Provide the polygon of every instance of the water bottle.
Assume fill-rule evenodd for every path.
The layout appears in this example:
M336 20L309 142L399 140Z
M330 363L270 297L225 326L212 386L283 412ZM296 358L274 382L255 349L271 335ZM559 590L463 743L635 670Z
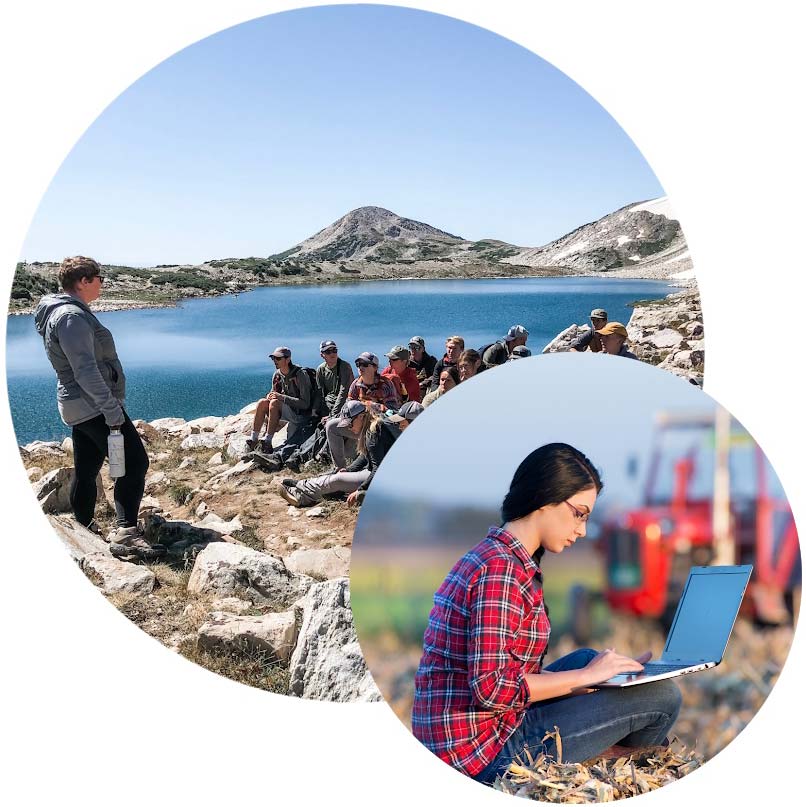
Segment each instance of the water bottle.
M125 461L124 438L119 428L112 428L108 437L108 446L109 476L114 479L125 476Z

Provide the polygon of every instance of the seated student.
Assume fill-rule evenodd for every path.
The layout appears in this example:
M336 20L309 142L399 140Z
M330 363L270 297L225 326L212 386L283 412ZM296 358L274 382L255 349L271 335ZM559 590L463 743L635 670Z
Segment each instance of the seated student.
M408 345L410 352L409 366L416 372L420 388L421 394L419 400L421 400L429 390L437 359L426 352L424 338L420 336L412 336Z
M451 336L446 341L444 356L436 363L432 376L430 390L435 391L439 387L442 370L457 365L460 353L464 350L464 339L460 336Z
M472 377L485 369L482 363L480 353L474 349L470 348L465 350L460 354L458 362L459 377L462 382Z
M448 391L452 389L460 382L459 371L455 366L444 368L440 376L439 387L427 395L423 402L423 407L428 407Z
M590 311L591 328L580 336L569 346L569 350L573 350L579 352L583 352L587 350L594 352L602 352L602 343L598 332L607 324L608 318L607 312L604 309L598 308Z
M389 365L382 371L381 375L391 379L395 385L402 403L412 401L417 402L421 401L420 387L416 372L409 366L410 354L409 350L401 345L395 345L386 355L389 360Z
M623 356L633 359L638 359L637 355L627 349L625 343L628 337L628 333L626 327L621 323L612 320L597 332L601 340L603 354Z
M360 375L352 382L348 391L348 400L360 401L380 414L388 409L395 410L400 407L400 400L393 382L389 379L378 374L379 357L369 352L363 352L354 360ZM336 470L346 467L348 458L354 455L356 438L348 426L340 425L341 421L332 417L325 425L328 446Z
M320 343L320 354L324 361L316 368L316 383L324 404L321 416L323 423L332 417L338 417L347 399L348 391L354 379L354 374L350 364L339 357L336 343L332 340L325 340Z
M346 501L352 506L360 503L380 464L397 438L423 410L422 405L416 402L404 403L397 414L384 417L371 411L362 402L351 400L346 403L338 422L342 427L351 429L358 442L359 457L345 470L299 481L285 479L280 482L279 494L292 505L299 507L313 506L325 495L340 492L350 494Z
M522 325L513 325L508 331L504 339L495 342L484 350L482 354L482 361L486 368L488 368L502 364L506 362L515 347L522 346L526 344L528 337L528 330Z
M291 358L291 351L288 347L279 346L269 355L276 368L272 378L271 391L258 404L253 423L252 432L247 444L248 450L253 451L260 445L264 453L272 453L272 438L283 424L288 423L288 438L292 435L298 426L311 417L312 390L309 375L303 368L292 363ZM260 440L260 434L263 424L268 420L266 435Z
M508 362L528 357L532 355L530 350L523 345L514 347L507 361Z

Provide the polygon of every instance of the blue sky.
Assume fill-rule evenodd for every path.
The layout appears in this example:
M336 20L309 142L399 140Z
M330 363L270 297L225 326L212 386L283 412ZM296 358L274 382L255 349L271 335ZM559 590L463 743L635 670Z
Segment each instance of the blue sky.
M534 54L481 28L434 14L393 7L343 6L298 10L244 23L188 47L149 72L118 97L93 123L62 164L37 211L20 256L28 260L59 260L67 254L90 254L103 261L145 265L275 253L292 246L356 207L375 204L471 239L495 237L521 245L539 245L630 202L661 195L664 191L634 144L612 118L575 83Z

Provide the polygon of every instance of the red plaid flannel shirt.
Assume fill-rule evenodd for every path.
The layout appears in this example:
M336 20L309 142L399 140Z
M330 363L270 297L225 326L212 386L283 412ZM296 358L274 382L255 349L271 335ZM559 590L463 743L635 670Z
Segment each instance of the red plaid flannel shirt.
M543 603L541 570L523 546L511 533L493 526L485 539L456 563L435 595L424 640L424 652L416 675L412 725L414 735L438 757L471 776L479 773L493 760L520 723L530 702L525 673L539 673L550 635L550 623Z

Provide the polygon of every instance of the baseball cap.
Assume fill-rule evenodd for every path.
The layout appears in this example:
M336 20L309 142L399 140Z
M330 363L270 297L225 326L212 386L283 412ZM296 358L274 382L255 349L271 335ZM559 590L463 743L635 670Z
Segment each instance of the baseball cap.
M385 354L389 359L410 359L410 351L405 347L401 345L395 345L390 351Z
M422 404L418 402L411 401L403 404L396 414L387 416L387 421L393 423L397 423L405 420L412 421L425 410Z
M510 327L505 338L507 342L515 339L528 336L528 330L522 325L514 325Z
M408 342L409 346L416 345L421 348L425 348L425 339L421 336L412 336Z
M355 362L363 361L373 365L378 368L379 362L378 356L371 352L365 351L360 354L356 357Z
M290 348L283 346L277 346L273 352L269 354L270 357L283 358L290 358L291 354Z
M335 341L331 340L325 340L320 343L320 347L319 349L320 353L324 352L327 349L334 348L338 349Z
M532 356L531 350L524 346L518 346L513 349L511 354L511 358L518 359Z
M590 318L607 319L607 312L603 309L597 308L590 311Z
M346 402L342 408L339 417L338 426L349 426L353 419L367 410L365 404L360 401L351 399Z
M623 324L616 321L609 322L600 329L595 332L603 336L613 334L617 334L627 338L628 334L626 327Z

